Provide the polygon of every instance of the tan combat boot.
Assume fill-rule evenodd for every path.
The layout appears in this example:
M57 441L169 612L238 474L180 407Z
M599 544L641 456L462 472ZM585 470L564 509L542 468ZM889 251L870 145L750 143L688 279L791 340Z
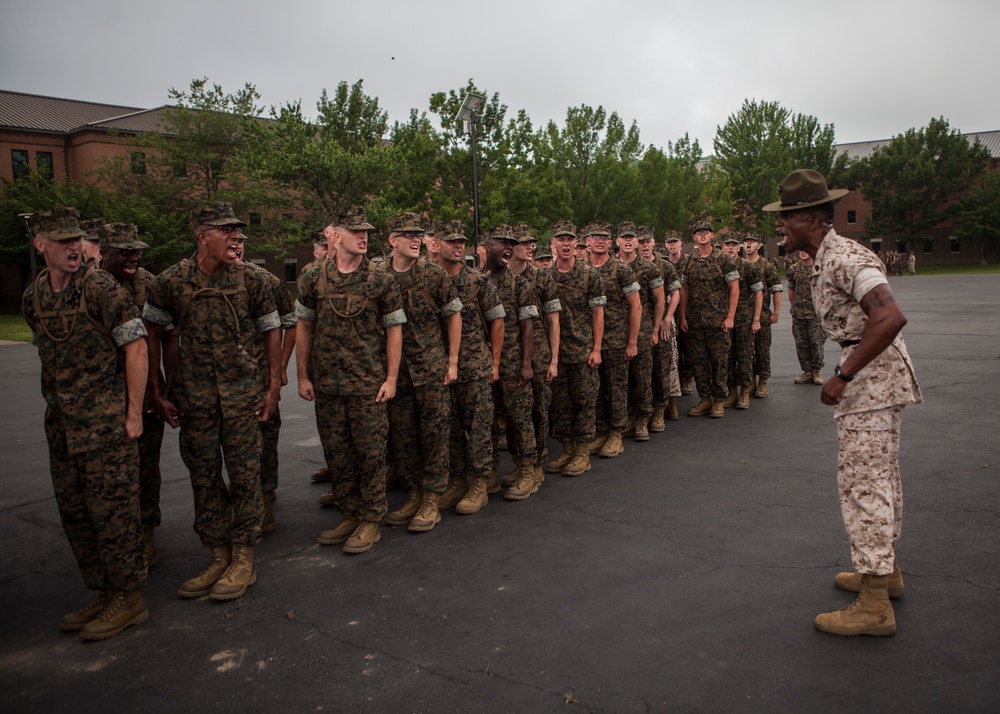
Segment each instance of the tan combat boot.
M602 449L600 450L599 455L604 458L613 458L623 453L625 449L622 440L622 432L617 430L612 430L609 434L607 439Z
M740 395L740 388L735 386L729 389L729 394L722 404L726 408L732 408L738 403Z
M353 516L347 516L336 526L332 529L326 530L319 534L317 540L319 545L336 545L345 542L353 533L358 527L360 523L360 519Z
M692 382L692 378L689 377L681 380L681 389L682 395L691 395L693 392Z
M275 495L275 491L263 492L264 516L261 528L262 533L269 533L276 530L276 521L272 509L272 505Z
M544 470L549 473L562 473L563 469L571 462L575 454L575 443L568 441L562 441L562 451L559 457L558 457L546 465Z
M665 411L664 407L654 407L648 426L648 431L652 433L662 433L665 429Z
M894 615L887 591L889 576L876 576L865 574L861 576L861 592L853 604L836 611L818 615L815 620L815 628L826 633L849 636L860 635L887 636L895 634L896 630Z
M805 384L812 383L813 375L812 371L804 371L801 375L797 377L793 380L795 384Z
M82 627L80 631L80 638L87 641L92 641L106 639L121 633L125 628L145 622L149 616L148 609L140 591L115 591L106 608L92 620Z
M668 402L666 410L666 416L667 420L678 420L679 416L678 410L676 402L676 397L670 396Z
M254 546L237 543L232 543L232 559L229 566L223 575L212 588L209 597L214 600L225 601L241 597L246 591L248 587L256 582L256 574L254 566Z
M820 385L824 384L824 380L821 375L819 369L812 370L811 380L813 384Z
M688 410L687 415L690 416L701 416L707 414L712 407L712 400L706 397L701 399L697 405Z
M587 445L589 455L595 455L600 453L610 437L610 433L608 434L596 436L594 440Z
M629 415L627 419L626 427L622 434L623 437L634 436L635 432L636 424L636 419L633 415Z
M862 575L854 572L842 572L835 576L835 586L846 591L856 592L860 592L862 588ZM902 575L898 565L894 565L893 571L888 577L887 588L888 596L893 599L897 599L903 597L905 590Z
M324 467L312 473L309 478L312 483L317 483L330 482L332 479L328 467Z
M474 477L472 486L464 498L455 507L456 513L467 515L475 514L488 504L488 478L484 477Z
M748 389L743 389L740 394L739 398L736 404L736 409L749 409L750 405L750 393Z
M381 539L381 534L378 522L362 521L355 530L345 542L343 548L344 553L351 554L357 554L369 551Z
M331 507L336 505L336 499L332 491L328 491L318 498L318 502L323 506Z
M499 471L498 467L494 467L487 482L487 494L493 494L498 493L501 489Z
M445 510L455 507L466 495L468 491L468 485L465 476L453 477L450 486L439 498L439 510Z
M420 509L423 499L423 493L421 489L417 488L408 492L408 500L398 509L387 514L384 518L384 522L391 526L402 526L407 525Z
M518 480L521 474L521 467L516 465L513 470L504 475L499 484L504 487L510 487Z
M638 442L649 441L649 434L650 430L649 425L649 416L636 416L634 440Z
M207 595L227 570L231 561L231 547L229 543L221 546L211 547L212 560L208 566L196 577L182 583L178 592L179 597L194 598Z
M755 391L753 395L756 398L767 398L767 382L768 378L761 376L758 380Z
M105 610L115 596L113 591L102 591L92 601L79 610L67 614L60 618L58 625L59 630L65 632L73 632L82 630L84 626L95 618Z
M748 392L748 396L752 397L756 393L757 387L757 378L755 375L752 379L750 387L746 391Z
M721 400L717 400L712 402L711 408L709 414L709 418L722 418L724 415L724 402Z
M537 479L534 465L530 462L525 462L519 467L521 475L518 479L508 490L504 495L505 499L519 501L524 500L537 491L541 483Z
M408 530L412 532L425 532L431 530L441 519L439 508L439 495L429 492L424 492L419 509L409 522Z
M590 452L586 444L577 445L576 453L574 457L562 472L564 476L574 477L582 475L591 469Z
M157 564L159 560L159 554L155 542L154 533L155 529L151 527L143 529L142 537L144 548L144 556L146 560L147 567L151 567Z

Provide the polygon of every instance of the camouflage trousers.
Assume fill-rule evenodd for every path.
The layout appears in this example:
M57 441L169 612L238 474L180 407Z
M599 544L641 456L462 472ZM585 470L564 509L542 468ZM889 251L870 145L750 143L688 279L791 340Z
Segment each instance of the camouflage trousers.
M648 417L652 412L652 389L654 354L654 348L650 343L649 336L640 336L637 355L628 364L628 413L639 416Z
M593 369L585 362L569 364L560 362L558 366L558 375L552 384L552 431L559 441L571 441L577 443L587 443L593 441L595 437L596 402L600 384L598 370Z
M387 447L389 427L386 403L376 403L375 395L348 396L317 393L315 402L317 427L329 471L332 477L331 490L335 504L345 516L371 522L379 522L387 511L386 482L388 476Z
M62 524L85 585L91 590L137 590L146 582L147 570L143 553L142 530L139 502L139 468L136 442L104 445L97 450L69 455L64 434L58 418L47 415L45 428L48 442L51 477Z
M441 494L447 489L449 477L449 436L451 409L449 388L440 379L415 388L406 369L401 368L395 398L389 401L387 407L392 457L397 466L399 480L407 491L421 489L426 492Z
M596 435L603 436L611 430L624 431L627 424L629 377L628 361L625 357L624 348L613 348L602 351L602 361L598 369L600 385L596 403Z
M180 421L179 449L182 459L189 471L194 496L195 516L194 528L205 548L234 543L253 545L259 542L264 512L260 479L261 431L257 415L252 414L224 417L220 414L207 417L183 415ZM222 475L223 457L229 481L228 489Z
M143 412L143 432L138 440L140 513L143 529L159 527L161 521L161 513L159 505L161 484L160 453L164 430L164 424L155 413Z
M883 575L892 573L894 562L894 545L900 535L902 522L902 490L898 459L902 405L889 408L839 416L837 420L839 444L838 461L838 487L843 518L851 545L852 563L857 573Z
M761 315L761 328L754 337L754 361L753 374L760 377L769 378L771 370L770 361L770 352L772 340L772 326L770 322L770 313Z
M688 359L693 371L699 397L720 401L725 399L728 394L727 371L730 346L730 333L723 331L720 327L700 328L692 328L688 331L686 338Z
M516 464L525 461L535 464L537 460L536 439L532 414L533 405L531 384L519 385L517 375L503 376L492 385L495 415L504 415L507 439L511 454ZM497 469L499 461L499 451L497 445L502 435L495 418L492 434L493 451L492 468Z
M821 369L824 365L824 349L826 338L819 318L793 318L792 325L793 336L798 360L801 368L804 372Z
M688 333L682 332L675 324L675 329L678 351L678 360L677 365L680 380L694 378L694 370L688 356Z
M652 389L653 407L666 407L670 397L681 396L680 378L678 364L679 353L677 335L676 330L674 334L667 342L661 339L653 349L653 368Z
M267 422L260 424L262 440L261 475L261 489L263 493L274 492L278 485L278 445L281 422L280 410L277 404L275 410Z
M494 419L494 411L492 387L484 378L463 383L456 382L450 385L452 403L449 453L451 477L459 480L471 478L489 478L492 472L493 458L492 430Z
M736 386L746 389L752 385L753 375L754 349L754 336L749 325L736 325L730 333L730 347L727 366L727 386L730 391Z
M535 465L541 465L548 460L548 439L550 432L550 410L552 399L552 386L546 377L547 366L540 368L535 368L534 375L531 385L533 401L532 406L532 416L534 429L536 449L536 456Z

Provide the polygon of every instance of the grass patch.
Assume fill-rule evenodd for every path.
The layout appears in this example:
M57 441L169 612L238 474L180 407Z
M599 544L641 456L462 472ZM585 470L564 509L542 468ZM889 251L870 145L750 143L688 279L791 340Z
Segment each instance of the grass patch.
M11 314L0 314L0 340L8 340L26 342L30 342L31 338L31 331L24 320L23 316L19 313Z

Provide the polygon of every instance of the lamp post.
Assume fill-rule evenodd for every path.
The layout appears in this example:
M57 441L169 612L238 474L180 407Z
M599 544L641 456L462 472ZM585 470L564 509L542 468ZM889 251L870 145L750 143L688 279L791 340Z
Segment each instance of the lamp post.
M22 213L18 215L25 228L28 238L28 244L29 260L31 281L34 282L37 276L37 269L36 264L35 249L32 238L32 233L30 219L33 214L29 213Z
M478 130L477 125L481 117L480 112L485 102L485 97L470 92L466 96L455 120L462 123L462 132L470 135L471 141L473 176L474 229L474 240L478 240L479 232L479 214L477 141L478 137Z

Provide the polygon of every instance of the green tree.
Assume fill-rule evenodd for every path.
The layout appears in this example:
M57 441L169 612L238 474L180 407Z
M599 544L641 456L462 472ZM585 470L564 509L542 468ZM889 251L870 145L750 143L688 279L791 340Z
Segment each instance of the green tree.
M980 242L981 247L980 258L983 263L996 262L1000 259L1000 170L990 170L985 172L978 184L958 201L954 216L956 224L955 232L960 239Z
M957 214L963 198L974 189L988 167L989 152L976 142L971 142L942 117L931 120L927 127L907 130L852 167L851 176L873 208L873 216L865 225L866 237L895 236L902 240L915 241L922 239L929 229Z

